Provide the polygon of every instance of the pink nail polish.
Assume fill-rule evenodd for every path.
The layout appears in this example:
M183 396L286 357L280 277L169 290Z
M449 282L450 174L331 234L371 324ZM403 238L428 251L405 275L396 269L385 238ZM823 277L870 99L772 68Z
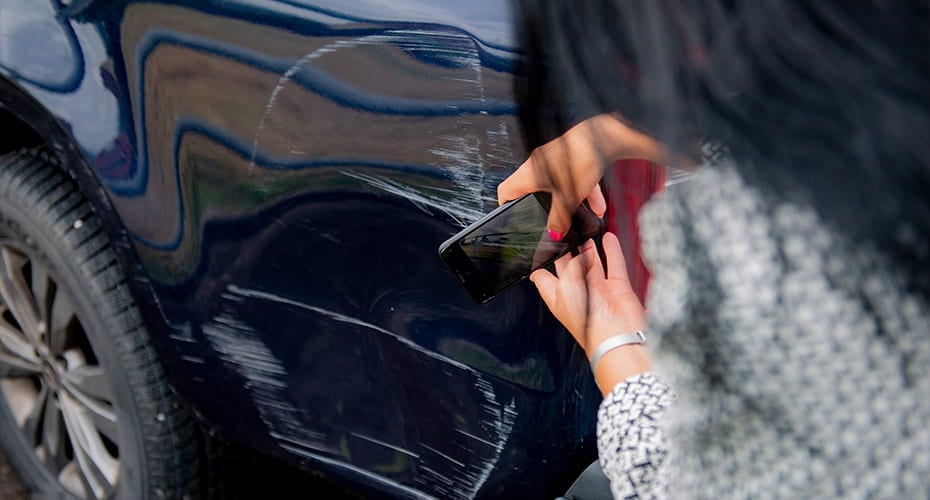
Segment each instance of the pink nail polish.
M560 232L550 230L549 233L550 239L556 242L561 241L563 238L565 234Z

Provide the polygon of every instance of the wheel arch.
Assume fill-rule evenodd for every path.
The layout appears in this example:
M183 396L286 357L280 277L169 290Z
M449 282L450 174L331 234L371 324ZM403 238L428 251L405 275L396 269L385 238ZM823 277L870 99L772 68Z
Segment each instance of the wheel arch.
M75 180L79 188L96 213L103 218L112 243L115 247L131 250L131 244L121 220L107 195L106 191L72 136L51 113L25 90L4 76L0 75L0 144L0 154L23 148L45 146L61 160L59 165L68 176Z
M144 321L156 343L167 327L162 316L158 312L157 300L139 260L128 231L108 195L106 190L73 136L53 114L19 85L0 74L0 155L21 148L45 147L56 157L58 165L66 175L74 180L81 192L101 221L119 263L126 277L130 292L140 308Z
M109 196L106 188L70 131L50 110L15 82L0 73L0 155L23 148L44 147L58 160L58 165L68 177L74 180L78 188L100 219L126 279L129 292L135 301L169 382L176 383L178 377L184 378L187 371L172 362L172 356L165 356L166 351L170 352L166 338L171 333L148 275L143 268L130 234ZM212 424L201 415L195 400L191 399L181 391L176 392L183 402L203 427L212 428Z

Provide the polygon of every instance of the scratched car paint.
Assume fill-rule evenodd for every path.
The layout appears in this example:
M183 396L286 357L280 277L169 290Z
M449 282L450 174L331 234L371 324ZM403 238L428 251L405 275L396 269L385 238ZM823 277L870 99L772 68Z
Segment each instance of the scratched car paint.
M74 148L84 159L70 166L95 206L116 229L118 247L128 262L133 289L172 384L204 422L228 439L295 465L396 494L453 498L556 495L594 457L593 436L598 396L583 358L526 283L485 306L474 305L436 257L437 244L496 205L496 186L527 153L520 139L512 90L516 58L506 0L460 2L295 0L134 2L4 0L0 8L0 78L14 83L69 132L52 138L58 148Z

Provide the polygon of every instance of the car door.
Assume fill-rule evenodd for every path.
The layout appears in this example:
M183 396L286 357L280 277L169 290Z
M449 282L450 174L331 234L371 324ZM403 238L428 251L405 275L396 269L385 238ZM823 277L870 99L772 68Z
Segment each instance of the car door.
M455 498L518 492L552 495L593 456L592 439L597 395L580 355L526 283L484 307L473 303L440 263L435 251L440 242L496 205L496 186L524 157L512 94L515 54L506 2L317 2L316 1L126 2L118 11L85 10L86 19L102 16L108 40L118 47L111 72L125 104L126 162L107 178L113 201L133 239L144 277L154 290L158 315L166 326L162 352L174 384L201 414L227 436L281 458L335 475L351 475L385 488Z

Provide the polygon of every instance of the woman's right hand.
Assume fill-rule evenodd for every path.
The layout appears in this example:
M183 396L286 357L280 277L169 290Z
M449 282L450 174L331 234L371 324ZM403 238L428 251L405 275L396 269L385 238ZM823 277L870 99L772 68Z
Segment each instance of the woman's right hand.
M596 348L606 339L615 335L645 330L646 326L645 311L631 286L619 240L610 232L603 234L602 244L606 260L606 273L596 250L594 242L590 240L583 244L579 256L567 254L555 262L556 276L544 269L536 270L530 278L537 288L541 297L552 313L568 330L590 358ZM650 370L650 357L642 345L629 345L608 352L597 366L595 376L599 385L606 394L619 382L631 376Z
M594 240L583 243L577 256L566 254L555 261L556 275L542 268L532 273L530 278L537 288L541 297L555 317L561 322L590 357L596 347L606 338L619 333L629 333L645 329L646 325L644 309L631 286L619 240L613 233L606 232L601 239L606 260L606 273L596 250Z
M601 114L585 120L570 129L561 136L534 150L528 159L510 176L498 186L498 202L502 204L526 194L542 191L550 192L552 196L552 206L549 214L548 229L553 240L560 240L571 226L572 215L586 197L592 212L602 217L606 209L606 202L598 184L605 167L620 159L634 158L660 162L665 160L666 154L661 144L650 137L629 127L613 115Z

